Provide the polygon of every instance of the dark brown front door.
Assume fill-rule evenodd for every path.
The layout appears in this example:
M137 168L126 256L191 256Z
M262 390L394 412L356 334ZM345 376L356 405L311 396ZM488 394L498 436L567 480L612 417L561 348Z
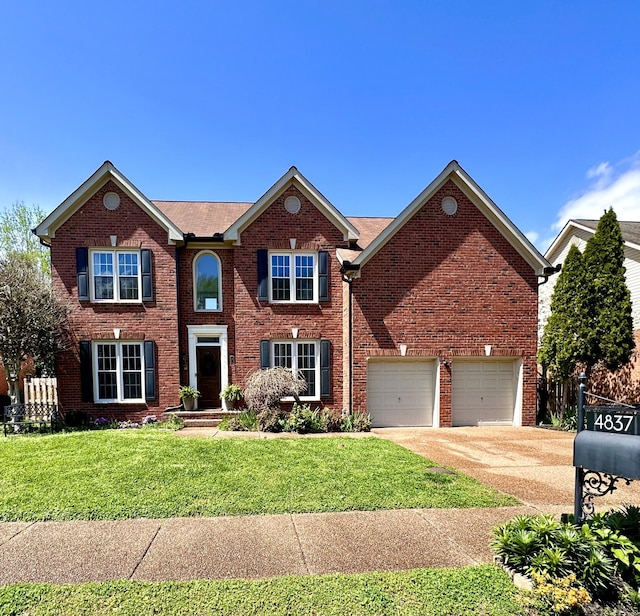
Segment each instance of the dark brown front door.
M221 380L221 368L220 363L221 351L220 347L212 346L196 346L197 366L197 383L201 396L198 402L199 408L217 408L221 406L220 396Z

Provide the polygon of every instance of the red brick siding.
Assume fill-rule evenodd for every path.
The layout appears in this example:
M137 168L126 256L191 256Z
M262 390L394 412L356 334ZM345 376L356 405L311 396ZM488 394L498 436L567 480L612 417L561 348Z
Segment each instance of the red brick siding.
M245 229L241 236L241 244L234 249L235 324L235 365L230 366L232 382L243 385L250 374L260 368L260 354L259 343L261 339L284 339L292 337L291 328L299 327L299 338L331 340L331 371L332 389L330 398L322 398L322 403L331 407L341 408L343 391L342 366L342 283L335 251L336 246L345 246L343 234L302 194L295 187L290 187L263 212L260 217ZM289 250L289 238L296 238L296 250L329 250L330 301L317 304L273 304L257 301L257 249L278 249ZM284 208L284 200L290 195L296 195L302 202L301 211L295 215L289 214Z
M193 248L187 245L185 249L179 249L179 265L181 325L181 353L185 355L186 361L181 363L181 379L184 384L189 384L188 359L188 326L199 325L227 325L228 347L228 356L235 355L234 288L234 249L225 249ZM203 253L212 253L216 255L220 262L221 287L222 291L221 312L199 312L194 309L194 260ZM232 382L232 375L228 374L228 383Z
M60 399L64 410L83 410L94 416L138 419L150 414L161 413L165 408L178 403L179 367L178 356L175 248L168 244L168 233L152 219L111 181L90 198L58 229L51 243L53 290L71 306L71 323L75 338L71 349L60 357L57 366ZM120 328L122 332L120 339L154 339L157 346L157 401L143 404L95 404L82 402L78 350L79 341L114 337L113 328ZM153 277L154 301L141 304L94 303L78 300L76 273L76 246L94 247L110 246L110 235L117 235L117 247L151 248L153 255ZM117 211L107 211L102 204L103 195L109 191L118 192L121 201Z
M354 409L366 410L366 376L368 356L385 353L399 355L399 343L408 344L408 355L438 356L443 360L451 360L455 356L484 355L484 344L492 344L494 356L515 356L523 358L523 425L533 425L535 421L536 397L536 366L537 280L534 271L453 182L449 181L414 216L363 268L361 278L354 281ZM451 426L451 372L442 367L440 384L440 426ZM452 218L441 211L441 199L448 194L458 200L458 211Z

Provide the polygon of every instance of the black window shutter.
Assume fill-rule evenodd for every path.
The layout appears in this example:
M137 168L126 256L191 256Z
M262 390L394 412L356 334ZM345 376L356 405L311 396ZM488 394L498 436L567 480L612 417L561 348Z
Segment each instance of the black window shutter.
M155 342L152 340L145 340L144 343L145 379L145 399L148 401L156 400L157 396L156 391L156 377Z
M265 249L259 249L257 252L257 266L258 288L258 301L268 301L268 251Z
M141 263L142 285L142 301L153 301L152 267L152 252L148 249L141 249Z
M329 255L327 251L319 251L318 256L319 293L319 301L324 302L329 301Z
M93 395L93 379L92 364L91 341L82 340L79 344L80 369L81 383L81 398L83 402L94 402Z
M270 368L270 340L260 340L260 363L261 369L265 369Z
M320 397L326 397L330 396L331 390L330 359L330 350L331 344L329 340L325 339L320 341Z
M88 247L76 247L76 268L77 276L78 298L80 300L89 300L89 282L88 259Z

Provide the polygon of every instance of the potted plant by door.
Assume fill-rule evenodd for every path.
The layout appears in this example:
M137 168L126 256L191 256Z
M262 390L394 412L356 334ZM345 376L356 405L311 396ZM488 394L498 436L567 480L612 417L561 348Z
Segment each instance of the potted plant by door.
M180 386L179 391L179 396L186 411L194 410L195 404L195 400L201 395L199 391L192 387L184 385L186 386Z

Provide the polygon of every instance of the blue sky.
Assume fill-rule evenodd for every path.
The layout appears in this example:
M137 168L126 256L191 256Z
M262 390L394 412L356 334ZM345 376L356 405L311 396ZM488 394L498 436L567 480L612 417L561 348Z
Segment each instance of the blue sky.
M3 2L0 12L0 208L20 200L52 210L108 158L151 199L252 201L258 198L293 164L345 215L393 216L400 212L452 159L456 159L525 234L543 251L568 217L596 218L611 205L622 219L640 219L640 3L635 0L530 1L324 0L221 2L43 1Z

